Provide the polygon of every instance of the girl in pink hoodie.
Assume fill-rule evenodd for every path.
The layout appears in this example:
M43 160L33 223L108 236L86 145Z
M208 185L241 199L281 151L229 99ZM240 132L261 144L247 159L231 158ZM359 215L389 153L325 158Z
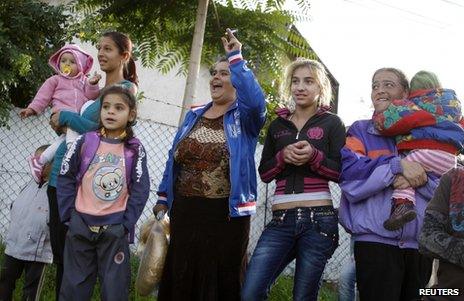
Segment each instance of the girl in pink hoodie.
M87 75L91 69L93 62L93 58L76 45L66 45L50 57L49 64L57 74L53 75L44 82L28 107L20 111L20 115L23 119L33 115L42 114L47 107L51 105L53 113L65 110L79 113L84 103L98 97L99 93L98 83L101 78L100 74L96 74L88 80ZM51 162L59 145L65 140L67 144L71 143L77 138L79 134L68 128L62 130L63 134L58 137L40 156L32 156L27 159L34 179L39 184L41 180L43 167L47 162Z

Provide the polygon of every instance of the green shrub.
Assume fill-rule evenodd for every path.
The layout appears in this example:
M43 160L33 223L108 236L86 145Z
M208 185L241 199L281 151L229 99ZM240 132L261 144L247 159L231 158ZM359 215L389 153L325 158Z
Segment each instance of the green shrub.
M12 105L23 107L29 102L45 79L54 74L48 64L49 56L71 38L71 33L67 31L69 15L64 14L64 6L51 6L36 0L1 0L0 5L0 59L0 127L7 124L8 115Z

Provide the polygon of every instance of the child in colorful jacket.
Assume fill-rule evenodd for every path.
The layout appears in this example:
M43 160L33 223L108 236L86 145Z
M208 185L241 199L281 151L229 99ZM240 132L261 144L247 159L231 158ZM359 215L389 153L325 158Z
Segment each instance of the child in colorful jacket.
M134 227L143 210L149 195L150 185L145 151L139 140L135 138L132 129L136 116L136 100L132 93L120 85L113 85L102 92L100 117L101 125L99 130L79 136L69 149L63 160L57 186L57 195L61 221L69 224L64 251L64 271L60 294L60 300L90 300L97 273L102 287L102 300L128 300L129 285L130 283L129 242L133 242Z
M93 62L93 58L76 45L66 45L50 57L48 64L57 73L45 81L28 107L20 111L20 115L23 119L33 115L42 114L48 106L52 106L52 112L65 111L80 112L81 108L86 101L96 99L99 94L99 88L98 83L101 77L100 75L96 74L87 80L87 75L91 70ZM41 182L42 173L45 163L51 162L60 144L65 140L67 144L71 144L77 137L78 133L68 128L39 156L32 156L28 158L28 161L32 176L37 183Z
M411 79L411 92L408 99L393 100L386 110L376 113L373 118L376 128L383 136L395 136L398 150L404 154L406 160L420 163L428 172L432 172L437 176L441 176L456 165L456 155L464 150L464 131L462 126L461 105L453 90L443 89L436 75L432 72L420 71ZM400 229L405 224L416 218L417 213L415 209L415 190L410 187L406 188L400 187L394 190L392 197L393 206L390 217L384 223L384 227L388 230L392 231Z

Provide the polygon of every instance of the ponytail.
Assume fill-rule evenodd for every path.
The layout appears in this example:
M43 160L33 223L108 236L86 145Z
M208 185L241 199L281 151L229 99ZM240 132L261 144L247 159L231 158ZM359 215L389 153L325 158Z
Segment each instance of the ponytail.
M136 71L136 67L135 62L132 57L132 42L129 37L125 34L118 32L114 31L110 31L103 34L102 36L111 38L117 46L121 55L125 52L129 53L129 58L128 62L124 64L123 69L123 78L133 83L138 86L138 77Z
M133 129L131 124L133 123L129 123L126 128L125 130L126 134L126 137L122 140L124 141L128 141L134 137L134 134Z
M125 79L133 83L138 86L139 81L138 78L136 71L136 67L135 62L131 56L128 61L125 65L124 67L123 74L124 79Z

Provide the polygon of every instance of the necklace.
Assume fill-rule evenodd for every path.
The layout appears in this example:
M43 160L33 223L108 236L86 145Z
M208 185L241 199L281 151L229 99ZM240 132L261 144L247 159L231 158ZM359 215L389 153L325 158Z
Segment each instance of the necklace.
M124 130L120 135L114 138L111 139L117 139L121 140L125 138L127 135L126 131ZM107 135L106 131L104 127L103 127L100 129L100 133L103 137L108 138Z

